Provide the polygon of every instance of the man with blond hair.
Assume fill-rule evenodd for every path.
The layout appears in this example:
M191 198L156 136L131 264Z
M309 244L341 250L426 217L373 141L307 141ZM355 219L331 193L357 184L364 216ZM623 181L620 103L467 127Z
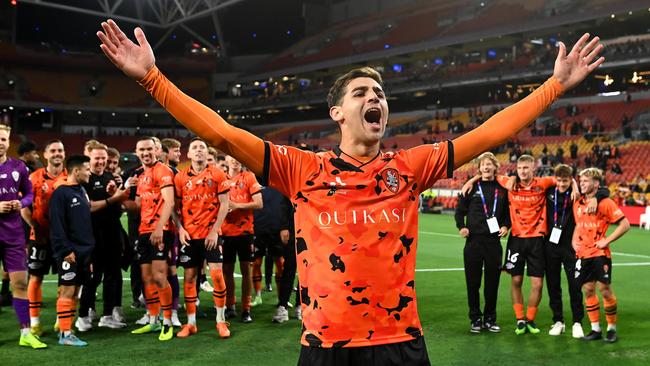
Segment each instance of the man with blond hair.
M572 239L572 244L578 258L575 265L575 275L584 290L586 308L591 324L591 332L582 339L590 341L601 339L609 343L617 342L617 300L611 285L612 265L610 245L629 230L630 224L618 206L609 198L602 199L598 204L596 214L589 214L587 208L589 201L595 198L597 192L603 177L602 170L595 168L588 168L580 172L580 188L583 195L575 203L573 208L576 224ZM599 299L596 294L596 283L603 298L607 327L607 334L603 339L599 321L600 311ZM608 236L607 232L610 224L618 224L617 228Z

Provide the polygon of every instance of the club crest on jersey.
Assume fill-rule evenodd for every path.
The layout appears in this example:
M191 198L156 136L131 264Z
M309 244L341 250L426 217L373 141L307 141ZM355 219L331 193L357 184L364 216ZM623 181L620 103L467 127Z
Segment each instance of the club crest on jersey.
M389 168L382 171L381 174L382 179L387 189L396 194L399 190L399 174L397 170L392 168Z
M193 184L191 180L188 180L186 184L186 188L188 189L192 189Z
M16 183L17 181L18 183L19 177L20 179L20 175L17 171L13 171L12 173L12 177Z

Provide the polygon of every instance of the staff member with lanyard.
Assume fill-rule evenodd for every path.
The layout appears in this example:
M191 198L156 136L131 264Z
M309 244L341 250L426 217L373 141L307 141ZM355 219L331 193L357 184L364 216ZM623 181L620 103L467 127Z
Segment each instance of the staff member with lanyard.
M548 334L552 336L557 336L565 332L565 326L563 312L561 276L563 266L567 280L573 321L572 332L573 338L583 338L584 334L581 323L584 316L583 299L580 285L574 277L576 254L571 243L575 225L572 209L573 203L571 199L573 176L573 170L569 165L560 164L555 167L554 172L556 180L556 187L547 189L546 194L548 235L546 241L545 251L546 257L546 280L549 299L549 305L553 314L553 324ZM592 213L597 206L597 200L608 197L610 192L605 188L597 191L596 198L591 204L590 209Z
M455 215L456 225L460 232L461 237L466 238L466 244L464 248L464 263L467 288L470 324L470 332L479 333L483 328L493 332L500 332L500 328L496 322L496 306L502 255L502 249L500 238L506 235L510 226L510 221L507 194L507 190L498 184L495 179L499 163L493 153L485 152L477 158L479 172L481 179L475 183L468 195L460 197ZM484 311L481 313L479 292L483 273L485 268L485 279L484 292L485 302ZM487 207L492 207L490 212Z

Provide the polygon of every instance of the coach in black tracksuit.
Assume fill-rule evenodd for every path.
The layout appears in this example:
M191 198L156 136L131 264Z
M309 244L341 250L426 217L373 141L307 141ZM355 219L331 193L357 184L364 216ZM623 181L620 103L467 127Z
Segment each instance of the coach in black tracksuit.
M465 197L460 196L455 215L456 225L462 236L466 238L466 243L464 249L464 263L467 288L469 311L472 332L480 332L482 326L493 332L497 332L501 330L496 324L496 308L498 288L502 261L502 249L500 237L506 235L510 224L507 190L496 182L495 177L498 162L492 153L485 153L478 158L480 170L486 170L482 174L482 179L475 183L470 192ZM485 305L481 313L479 291L484 269L485 279L484 289ZM496 218L497 223L496 231L492 233L488 224L488 218Z

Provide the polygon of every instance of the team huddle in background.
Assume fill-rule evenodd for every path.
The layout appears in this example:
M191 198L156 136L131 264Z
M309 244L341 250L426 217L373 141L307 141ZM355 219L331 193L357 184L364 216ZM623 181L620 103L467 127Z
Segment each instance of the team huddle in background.
M135 334L158 332L160 341L172 339L174 326L181 328L175 336L187 337L197 332L198 293L202 290L212 292L216 314L216 330L221 339L231 336L227 320L237 316L234 277L234 264L238 256L242 275L241 316L243 324L252 322L251 307L261 304L262 279L261 266L267 251L267 289L271 288L268 267L274 265L279 302L273 322L287 321L296 270L292 206L280 193L270 188L263 189L254 176L232 157L220 154L198 137L190 141L187 155L190 161L186 168L178 171L181 144L178 140L144 137L138 140L135 149L140 164L127 171L120 170L120 152L93 139L85 143L84 155L66 156L63 142L55 139L46 143L42 152L47 165L30 173L31 164L6 156L11 128L0 124L0 167L3 187L0 207L3 251L3 269L9 272L13 291L13 303L21 328L20 346L43 348L47 346L40 338L44 328L40 320L43 278L52 271L58 273L57 321L53 328L59 333L59 345L86 346L72 331L73 323L79 332L91 331L96 316L95 297L99 285L103 285L103 313L99 316L98 327L117 328L127 327L122 308L122 270L131 267L131 285L135 308L145 302L147 312L137 323L143 327L131 331ZM183 325L178 318L180 286L176 270L178 265L184 268L183 289L187 322ZM120 219L125 211L129 217L128 233L123 229ZM301 318L300 306L296 306L296 317ZM207 273L211 277L214 287L206 280Z

